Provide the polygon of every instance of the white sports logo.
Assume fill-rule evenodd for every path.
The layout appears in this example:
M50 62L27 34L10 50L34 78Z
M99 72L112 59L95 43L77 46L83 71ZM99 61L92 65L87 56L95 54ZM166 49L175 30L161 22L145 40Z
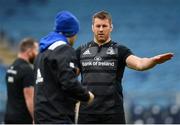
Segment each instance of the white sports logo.
M110 46L107 50L106 54L113 55L115 54L114 49L111 47Z
M73 62L70 62L69 65L71 68L75 68L75 66Z
M88 48L83 54L84 55L90 55L91 54Z
M102 58L97 56L93 58L95 59L93 60L97 61L101 61L102 59Z
M38 67L37 71L37 75L36 84L41 83L39 82L44 82L44 80L42 76L41 75L40 69Z

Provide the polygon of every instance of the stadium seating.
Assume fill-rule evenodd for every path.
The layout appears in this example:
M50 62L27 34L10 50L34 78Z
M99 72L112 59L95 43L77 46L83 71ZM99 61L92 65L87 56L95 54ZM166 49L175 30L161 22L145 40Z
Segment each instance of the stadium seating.
M0 123L3 121L5 108L7 96L6 95L6 90L5 79L5 75L6 67L0 64Z
M179 49L180 45L180 30L179 26L180 18L179 14L180 10L180 0L151 0L147 1L141 0L130 0L126 1L122 0L118 0L102 1L104 0L92 1L87 0L79 1L71 1L55 0L51 1L45 0L12 0L11 4L7 4L7 0L1 0L0 3L1 10L0 15L1 24L0 31L4 31L9 39L11 46L9 47L15 47L21 38L28 36L31 36L39 39L49 32L53 30L54 19L55 15L58 11L66 9L74 13L80 20L81 27L75 48L81 44L92 39L91 26L91 18L94 13L100 10L107 10L112 14L114 27L112 34L113 40L128 46L135 54L141 57L149 57L169 51L175 53L174 59L153 69L144 72L134 71L127 68L124 75L123 86L124 98L125 102L131 102L128 107L130 108L128 115L129 119L128 123L180 123L179 116L180 118L180 107L179 109L180 101L180 74L179 70L180 64L180 53ZM4 68L0 67L0 74L0 112L4 111L6 95L6 88L4 82Z

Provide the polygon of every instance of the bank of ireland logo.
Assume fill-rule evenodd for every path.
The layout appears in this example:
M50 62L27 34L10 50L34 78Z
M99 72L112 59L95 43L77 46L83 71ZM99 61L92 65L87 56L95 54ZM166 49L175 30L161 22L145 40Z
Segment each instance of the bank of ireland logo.
M84 55L90 55L91 54L88 48L83 54Z
M97 56L93 58L95 59L93 60L97 61L101 61L103 59L99 56Z
M106 54L113 55L115 54L115 52L113 48L111 47L109 47L106 52Z

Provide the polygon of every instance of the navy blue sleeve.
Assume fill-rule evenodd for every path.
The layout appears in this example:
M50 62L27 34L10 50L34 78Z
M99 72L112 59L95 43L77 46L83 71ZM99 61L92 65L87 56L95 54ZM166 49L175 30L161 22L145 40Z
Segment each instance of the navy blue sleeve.
M80 61L81 48L81 46L77 48L76 51L77 63L76 61L78 68L81 68Z
M58 72L57 74L58 80L61 85L61 89L67 93L67 94L76 99L82 101L88 101L89 99L89 95L88 91L84 88L82 86L78 80L76 73L76 69L75 69L77 65L77 61L76 52L72 47L65 45L63 48L54 50L55 51L54 54L56 55L57 65L58 63L57 69L58 67Z
M118 54L119 58L118 58L120 63L122 63L126 65L126 60L128 56L133 55L133 53L130 49L125 46L121 45L119 45L118 48Z

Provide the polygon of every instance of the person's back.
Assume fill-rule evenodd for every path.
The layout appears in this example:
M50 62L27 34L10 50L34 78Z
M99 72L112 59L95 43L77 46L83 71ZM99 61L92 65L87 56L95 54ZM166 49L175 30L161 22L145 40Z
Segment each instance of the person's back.
M35 57L36 54L35 50L30 50L31 47L28 48L29 44L33 48L35 41L31 41L34 39L25 39L21 45L21 48L25 48L25 51L20 53L18 56L18 57L13 63L7 70L6 76L7 90L7 95L8 99L7 100L7 104L5 116L5 123L10 124L15 123L13 124L17 124L24 123L22 124L32 123L33 120L31 114L32 113L30 108L32 105L33 98L31 98L29 97L33 95L33 68L29 61L34 59ZM29 56L27 56L27 49L26 48L30 49L28 51L34 53L35 55Z
M61 11L56 17L56 21L57 25L56 27L56 31L49 33L48 35L41 39L40 44L40 53L37 58L35 62L35 78L36 80L34 102L35 111L34 113L35 123L40 124L66 124L74 122L74 116L75 104L78 100L81 101L90 101L92 98L90 93L85 89L81 85L78 81L76 71L77 73L76 64L77 60L76 56L75 51L72 47L74 41L79 28L78 22L76 18L70 13L66 11Z
M72 55L74 51L73 50L70 46L66 45L62 45L53 50L48 50L43 53L39 54L35 65L36 65L35 69L37 69L37 78L35 92L36 99L35 100L35 119L36 123L61 123L63 117L67 115L69 117L73 118L76 100L72 98L74 94L75 97L76 95L73 89L71 91L70 87L74 87L71 82L77 82L77 79L68 79L66 78L71 78L76 76L75 68L74 70L69 67L67 70L68 64L68 60L74 63L73 57ZM44 113L40 113L46 110L48 112ZM87 96L84 101L88 100ZM66 71L69 70L68 72Z

